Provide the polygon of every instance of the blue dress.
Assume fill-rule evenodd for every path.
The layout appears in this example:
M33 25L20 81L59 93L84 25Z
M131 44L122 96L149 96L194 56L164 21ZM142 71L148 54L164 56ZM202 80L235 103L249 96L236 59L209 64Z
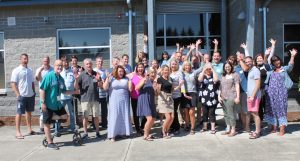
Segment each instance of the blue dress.
M150 116L154 117L156 116L155 99L155 93L153 87L153 83L149 80L146 81L146 82L140 90L140 93L138 98L137 109L137 116Z
M118 80L113 78L111 82L110 81L109 95L109 99L108 118L108 122L107 137L109 138L113 138L117 136L124 135L128 136L132 133L132 129L130 115L129 90L128 92L128 79L126 78Z

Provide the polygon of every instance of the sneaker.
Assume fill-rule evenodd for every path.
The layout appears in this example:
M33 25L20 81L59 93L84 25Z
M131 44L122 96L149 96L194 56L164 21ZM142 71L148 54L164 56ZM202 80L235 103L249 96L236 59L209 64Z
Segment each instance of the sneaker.
M48 149L59 150L59 148L56 144L52 143L50 144L48 144L47 147Z
M61 133L59 132L53 134L55 135L53 136L57 137L61 137Z
M82 140L87 139L88 138L88 134L86 133L82 135Z

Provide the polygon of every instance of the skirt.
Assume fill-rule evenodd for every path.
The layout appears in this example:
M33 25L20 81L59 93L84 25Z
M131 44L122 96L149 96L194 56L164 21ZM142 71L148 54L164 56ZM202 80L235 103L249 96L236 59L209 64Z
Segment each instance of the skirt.
M168 93L161 91L159 95L158 94L157 106L159 113L173 113L174 111L174 102L172 96L172 94L170 93Z

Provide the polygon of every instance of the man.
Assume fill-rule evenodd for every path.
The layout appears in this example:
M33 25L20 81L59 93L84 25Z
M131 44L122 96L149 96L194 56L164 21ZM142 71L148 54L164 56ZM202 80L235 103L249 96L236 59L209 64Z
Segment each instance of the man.
M131 66L127 63L129 63L129 56L127 54L123 54L122 57L122 61L123 61L126 73L131 73L133 71Z
M120 63L120 59L117 57L113 57L112 62L112 66L113 64L112 68L110 68L108 72L111 73L112 73L115 68L117 68L117 67Z
M62 56L61 59L63 67L63 69L61 73L60 74L61 76L64 80L67 92L68 91L73 91L75 90L74 86L75 88L74 84L77 84L77 80L78 74L76 73L74 74L73 70L69 67L69 63L67 58L66 56ZM74 132L75 130L75 117L73 103L73 97L69 95L62 93L61 96L61 103L63 107L68 106L68 110L70 118L70 131Z
M42 105L43 117L44 129L48 144L47 146L49 149L53 149L57 150L59 149L57 145L53 143L51 136L50 128L50 124L53 123L53 120L63 120L63 121L67 119L66 111L65 110L62 106L60 101L60 97L61 93L69 94L73 94L76 92L70 92L66 91L66 87L64 81L64 79L59 75L62 71L62 61L57 59L54 63L54 71L49 72L44 78L41 83L40 88L40 101Z
M106 92L103 88L99 87L99 102L101 109L101 124L102 128L107 128L107 96L108 96L107 91ZM105 80L106 78L106 71L107 70L103 69L103 58L101 57L97 57L96 60L96 66L93 70L98 73L101 77L102 80Z
M239 74L240 78L240 105L239 110L244 131L246 132L250 132L250 126L249 128L250 120L250 115L247 108L247 86L248 80L247 80L249 68L245 63L244 60L245 56L244 53L240 53L239 50L236 54L237 56L237 60L238 64L234 69L237 74Z
M83 114L83 122L84 134L81 139L85 139L88 138L87 128L88 122L88 116L91 111L94 118L94 123L96 126L96 137L99 138L101 137L99 131L99 98L98 87L102 87L101 77L100 76L97 72L93 71L92 64L92 60L88 58L87 57L84 61L84 65L85 69L80 75L78 81L78 86L80 90L81 100L81 106Z
M13 70L11 78L11 83L12 89L14 92L17 98L18 103L17 104L17 113L15 118L16 126L16 138L19 139L24 139L24 137L21 133L20 128L21 119L22 115L26 113L26 121L28 129L28 135L33 135L36 133L32 130L31 123L31 113L34 111L35 97L34 77L33 72L27 65L28 65L28 55L24 53L25 54L21 54L20 59L20 63L21 63L18 67Z
M214 39L213 43L215 44L213 56L213 59L212 64L215 71L217 72L219 80L222 78L223 69L223 65L224 65L221 61L222 58L220 53L218 51L218 43L217 39Z
M261 121L258 113L259 111L259 106L261 97L260 84L260 70L254 66L253 65L253 61L252 57L249 56L245 58L245 62L246 64L249 68L248 76L247 91L247 104L248 110L251 114L253 117L255 124L256 128L255 132L252 133L250 137L250 139L255 139L259 137L260 137L261 128L260 123L261 125Z
M39 83L39 88L41 83L41 82L43 78L44 78L46 74L52 71L53 71L53 67L51 66L50 65L50 60L49 56L47 56L43 58L42 66L37 69L35 74L35 78ZM43 120L42 109L40 112L40 132L43 133L44 133L44 129ZM40 105L41 107L41 104Z

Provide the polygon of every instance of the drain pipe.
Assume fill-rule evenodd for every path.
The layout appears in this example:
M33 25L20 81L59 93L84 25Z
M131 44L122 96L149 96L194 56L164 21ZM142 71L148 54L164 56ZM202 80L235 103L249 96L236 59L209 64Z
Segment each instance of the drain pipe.
M264 50L263 51L267 50L266 49L267 43L267 32L266 34L267 30L266 24L267 22L267 14L266 16L267 12L267 9L265 5L262 9L263 15L263 34L264 46Z
M129 59L130 57L129 62L129 63L132 67L133 63L132 65L133 55L133 46L132 31L132 7L131 0L126 0L128 7L129 11L128 9L128 13L129 25L128 24L129 31L128 36L129 34Z

